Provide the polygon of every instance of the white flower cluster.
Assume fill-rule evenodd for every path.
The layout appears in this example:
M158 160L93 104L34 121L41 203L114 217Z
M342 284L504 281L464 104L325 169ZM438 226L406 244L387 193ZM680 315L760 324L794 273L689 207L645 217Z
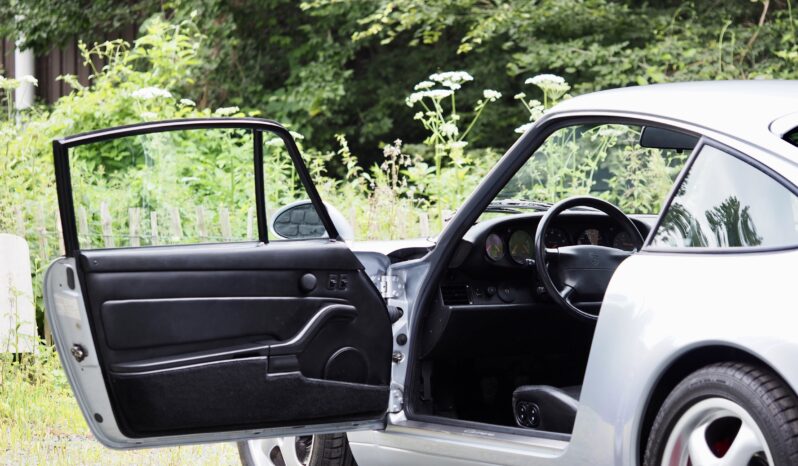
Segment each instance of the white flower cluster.
M173 95L167 90L156 87L145 87L136 90L130 95L137 99L148 100L160 97L161 98L169 98Z
M525 84L533 84L538 86L550 84L565 84L565 80L561 77L553 74L540 74L525 80Z
M452 90L442 89L432 89L430 90L424 90L412 93L406 100L406 104L411 107L416 103L420 101L424 98L430 98L434 100L440 100L444 98L449 97L453 92Z
M439 83L443 86L453 90L457 90L460 89L462 84L466 82L472 81L475 79L468 72L462 71L449 71L447 72L435 73L429 76L429 79Z
M551 74L540 74L525 80L525 84L532 84L538 86L547 96L549 98L555 101L561 97L563 97L570 89L570 85L566 83L565 79L559 76Z
M529 128L531 128L534 124L535 123L531 122L520 126L515 129L514 132L522 134L526 132Z
M501 98L502 94L500 92L490 89L487 89L483 90L483 96L487 101L494 102L497 100Z
M222 116L222 117L236 114L240 110L238 106L232 106L228 107L221 107L215 110L214 113L215 116Z
M34 86L38 85L37 79L30 75L25 75L17 79L6 78L0 74L0 89L10 90L17 89L20 85L25 84L30 84Z
M441 134L447 137L456 137L459 133L459 129L454 123L448 122L441 125L439 129Z
M429 98L435 100L439 100L451 96L453 92L460 89L462 84L474 80L473 76L464 71L446 71L448 72L435 73L429 76L429 79L420 82L414 86L415 92L406 98L406 104L411 107L425 98ZM444 89L432 89L438 85L442 86Z

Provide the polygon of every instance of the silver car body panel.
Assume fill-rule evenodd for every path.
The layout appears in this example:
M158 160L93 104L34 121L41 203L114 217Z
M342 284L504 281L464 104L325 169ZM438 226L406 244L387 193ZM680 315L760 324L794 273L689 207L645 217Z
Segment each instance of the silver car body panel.
M561 455L540 447L534 441L547 442L543 437L498 433L486 424L482 435L444 423L413 423L401 413L389 416L386 431L349 433L354 457L363 464L407 464L411 460L419 464L636 465L640 456L640 432L649 397L662 375L681 355L703 347L725 346L742 350L769 365L795 389L798 385L798 334L795 330L798 318L785 309L785 303L792 303L791 272L798 260L798 250L763 252L701 251L641 252L622 263L610 282L594 336L571 441L560 445ZM798 149L780 138L788 130L798 104L798 82L776 81L667 84L605 91L571 99L555 107L523 137L527 137L544 124L559 120L600 117L658 123L702 135L747 155L785 177L794 184L798 184ZM391 266L404 271L409 282L426 280L427 267L420 266L432 257ZM418 314L412 285L404 302L410 321ZM393 384L405 385L405 377L395 369ZM776 131L771 131L771 123L784 116Z

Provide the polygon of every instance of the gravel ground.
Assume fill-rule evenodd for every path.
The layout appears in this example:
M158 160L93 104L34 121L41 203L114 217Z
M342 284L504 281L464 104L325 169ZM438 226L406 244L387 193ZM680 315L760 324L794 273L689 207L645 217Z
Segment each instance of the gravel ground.
M81 435L52 432L48 432L43 436L22 441L10 441L7 428L2 430L4 438L0 439L0 464L7 465L96 465L100 466L113 465L241 465L235 443L226 443L128 451L118 451L105 448L90 435Z

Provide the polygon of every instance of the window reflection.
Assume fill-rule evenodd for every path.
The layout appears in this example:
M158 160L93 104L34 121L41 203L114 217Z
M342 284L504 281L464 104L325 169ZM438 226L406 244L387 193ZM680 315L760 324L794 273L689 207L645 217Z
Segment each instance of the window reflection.
M759 170L732 156L710 146L705 146L679 188L658 229L651 245L663 247L700 247L719 248L764 246L771 247L798 245L798 208L798 199L786 188Z

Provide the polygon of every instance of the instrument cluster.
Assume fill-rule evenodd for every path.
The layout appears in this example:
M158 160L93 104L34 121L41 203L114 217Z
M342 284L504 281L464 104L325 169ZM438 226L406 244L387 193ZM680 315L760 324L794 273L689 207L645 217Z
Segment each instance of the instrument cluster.
M605 246L630 251L635 247L629 234L620 228L589 225L573 228L566 228L555 226L550 226L545 237L545 244L547 248L556 248L574 245L596 245ZM500 262L508 259L516 264L523 265L528 265L534 256L534 249L533 228L523 228L498 229L490 233L485 240L485 254L491 261Z

